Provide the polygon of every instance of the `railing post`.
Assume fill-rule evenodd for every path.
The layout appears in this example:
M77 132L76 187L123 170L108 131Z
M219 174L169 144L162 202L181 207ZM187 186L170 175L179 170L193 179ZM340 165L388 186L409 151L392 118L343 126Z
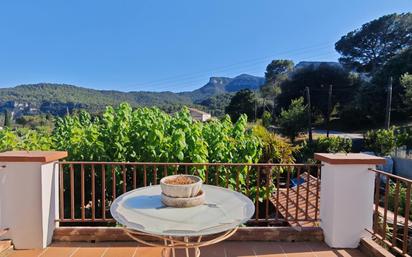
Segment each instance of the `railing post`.
M24 249L43 248L47 246L51 241L58 216L59 208L59 195L58 191L59 181L59 165L55 162L67 156L67 152L49 151L38 151L34 152L22 151L11 151L9 152L0 153L0 163L4 168L0 170L0 227L6 227L10 229L8 233L1 237L11 239L16 249Z
M325 238L325 242L331 247L340 248L357 248L361 238L369 235L365 229L372 230L373 219L374 181L374 173L369 170L379 164L384 164L386 159L365 154L333 154L316 153L315 158L323 163L322 171L320 201L320 225L323 230Z

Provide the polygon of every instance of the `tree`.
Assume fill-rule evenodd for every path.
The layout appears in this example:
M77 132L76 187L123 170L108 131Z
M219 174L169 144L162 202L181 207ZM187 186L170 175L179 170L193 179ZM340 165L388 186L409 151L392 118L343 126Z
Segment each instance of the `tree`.
M261 87L260 91L264 99L271 99L273 102L272 116L275 117L276 115L275 111L276 105L276 98L280 93L280 85L287 77L289 73L293 70L294 66L293 61L289 60L274 60L266 67L265 78L265 84Z
M362 100L359 102L361 105L361 109L375 120L383 120L384 108L386 101L387 89L390 78L393 78L392 91L392 114L395 119L401 119L407 116L410 110L406 104L405 106L405 92L406 88L401 85L400 80L401 76L407 73L412 74L412 47L404 50L392 58L375 73L370 84L366 84L360 92Z
M213 116L219 117L223 117L225 114L225 109L229 104L233 95L234 94L227 93L225 94L219 94L206 99L199 103L200 105L204 106L210 111Z
M264 84L275 84L276 81L285 77L293 70L294 66L294 65L293 61L289 60L273 60L266 68L265 77L266 83Z
M4 127L10 127L11 125L11 116L8 110L4 110Z
M47 115L23 115L15 119L15 124L20 125L23 127L27 127L33 129L35 129L41 127L47 127L51 129L53 126L53 121L51 117L48 118Z
M404 96L405 103L409 105L410 106L412 106L412 75L408 73L406 73L402 75L400 79L400 83L404 89L405 91L405 98Z
M291 100L303 96L305 88L309 87L311 94L311 104L312 112L321 114L326 119L328 115L328 96L329 86L333 84L332 103L332 110L339 104L341 106L347 104L353 99L354 95L358 88L361 80L355 74L349 73L340 67L335 66L327 63L322 63L319 65L313 65L295 70L293 75L281 84L281 89L282 91L278 98L279 104L283 109L290 104Z
M281 113L278 119L279 124L280 128L282 134L290 138L293 143L295 139L301 132L305 131L307 126L306 121L306 105L304 105L304 100L302 96L300 98L292 100L292 101L288 109L282 109Z
M252 120L252 119L257 117L255 117L255 112L257 101L255 94L250 90L248 89L245 89L238 91L232 98L229 104L225 109L227 114L229 114L232 120L238 120L239 118L242 114L246 114L248 118L248 120Z
M380 66L384 64L392 57L404 49L412 45L412 13L407 13L399 14L395 14L386 15L365 24L360 28L351 32L344 36L335 44L335 49L343 56L338 60L345 66L360 72L370 72L374 73Z

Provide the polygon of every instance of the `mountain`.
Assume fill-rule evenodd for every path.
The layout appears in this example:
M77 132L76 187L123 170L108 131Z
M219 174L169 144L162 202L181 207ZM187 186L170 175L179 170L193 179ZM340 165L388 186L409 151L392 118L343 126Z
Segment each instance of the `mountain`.
M228 93L234 93L240 90L245 89L257 90L264 84L265 80L263 77L259 77L246 74L242 74L233 78L223 77L211 77L208 83L202 87L196 90L189 92L184 92L179 94L190 98L193 102L198 103L216 95Z
M222 94L226 93L225 86L232 80L231 78L223 77L211 77L208 83L202 87L193 91L178 93L181 95L190 98L194 102L199 102L208 98L215 95Z
M108 105L117 105L122 102L128 102L133 106L156 106L171 111L184 105L192 105L197 104L211 97L227 93L233 93L245 88L254 90L260 87L264 82L263 78L243 74L234 78L220 77L211 77L208 83L200 88L190 92L175 93L171 92L149 92L145 91L133 92L124 92L112 90L97 90L71 85L46 83L23 85L10 88L0 88L0 111L6 109L14 112L16 115L25 114L50 113L58 115L64 114L69 110L83 108L93 112L97 112L101 111Z
M265 83L265 79L262 77L253 76L246 74L242 74L234 78L225 86L225 90L228 92L236 92L245 89L257 90L258 89Z

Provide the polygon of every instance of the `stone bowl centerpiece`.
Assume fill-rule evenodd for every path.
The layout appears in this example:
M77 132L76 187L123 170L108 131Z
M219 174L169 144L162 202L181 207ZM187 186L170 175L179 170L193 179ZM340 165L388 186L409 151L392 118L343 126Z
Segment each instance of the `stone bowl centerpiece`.
M204 202L205 195L201 188L202 188L202 181L200 177L191 175L174 175L165 177L160 180L160 184L162 192L161 197L162 202L167 206L181 208L189 207L193 207L198 205L202 205Z

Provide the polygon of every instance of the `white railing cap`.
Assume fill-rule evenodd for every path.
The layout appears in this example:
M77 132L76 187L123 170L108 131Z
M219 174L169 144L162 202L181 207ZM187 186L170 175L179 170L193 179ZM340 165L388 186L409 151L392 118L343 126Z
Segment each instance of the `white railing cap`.
M350 164L368 164L375 165L384 164L387 162L384 158L366 154L362 153L315 153L315 159L324 162L331 164L337 164L341 165Z

